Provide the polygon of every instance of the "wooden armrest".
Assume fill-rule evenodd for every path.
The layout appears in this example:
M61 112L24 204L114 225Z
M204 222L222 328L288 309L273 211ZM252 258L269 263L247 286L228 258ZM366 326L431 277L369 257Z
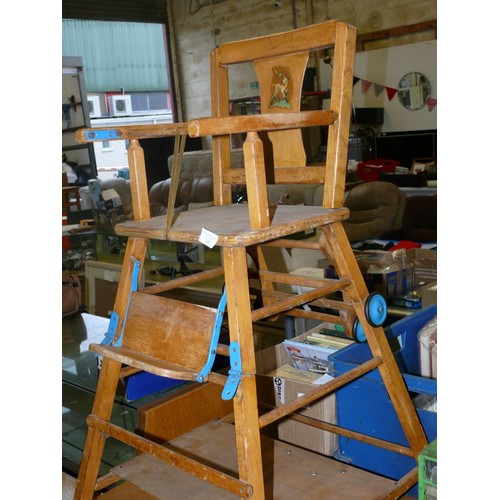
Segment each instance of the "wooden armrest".
M214 117L195 119L188 121L188 132L191 137L199 137L209 135L215 136L256 131L281 130L315 126L331 125L337 119L338 115L334 110L317 110L315 111L310 111L283 113L272 113L256 115L249 115L222 117Z
M75 134L76 142L81 143L95 142L115 140L129 140L145 138L155 138L173 136L177 134L183 135L187 135L187 123L170 123L168 124L144 125L120 126L116 127L84 128L77 130Z

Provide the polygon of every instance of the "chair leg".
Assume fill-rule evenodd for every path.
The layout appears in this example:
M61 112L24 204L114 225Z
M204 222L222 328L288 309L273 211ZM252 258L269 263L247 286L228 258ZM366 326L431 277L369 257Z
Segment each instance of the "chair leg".
M239 473L240 479L252 484L253 492L252 498L259 499L265 499L259 422L255 373L256 369L247 268L246 247L235 247L233 248L224 248L223 254L227 297L227 304L230 338L231 342L238 342L241 352L241 363L242 377L238 391L233 399L235 420L236 442Z
M74 499L90 500L93 498L106 438L102 433L92 427L88 427L88 430L78 476L77 486L75 490ZM105 358L101 367L92 413L106 420L110 420L112 410L121 368L121 363Z
M326 243L322 242L325 248L325 253L333 258L339 277L352 279L352 286L346 290L349 294L373 355L381 358L383 362L379 367L379 371L394 407L415 458L417 458L418 454L427 444L427 439L413 404L382 327L374 328L367 321L365 311L365 302L368 296L368 291L365 283L342 224L339 222L323 227Z
M79 471L79 475L74 497L75 500L85 500L93 498L94 493L105 442L105 436L97 430L89 426ZM132 280L133 260L137 260L143 265L147 249L149 239L139 238L129 238L127 243L118 290L113 310L118 314L119 320L116 331L120 332L127 307ZM104 357L100 370L92 412L95 415L107 421L110 420L121 370L122 363Z

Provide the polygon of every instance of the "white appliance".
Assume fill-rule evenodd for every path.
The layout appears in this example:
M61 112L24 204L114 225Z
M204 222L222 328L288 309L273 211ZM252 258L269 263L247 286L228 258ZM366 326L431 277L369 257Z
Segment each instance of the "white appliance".
M110 96L109 100L110 110L110 116L124 116L132 114L132 109L131 96L123 94L121 95L114 95Z

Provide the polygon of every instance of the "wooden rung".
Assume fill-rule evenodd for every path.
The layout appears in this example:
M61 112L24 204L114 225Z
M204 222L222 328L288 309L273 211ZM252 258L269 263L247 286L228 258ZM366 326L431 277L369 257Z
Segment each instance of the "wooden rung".
M295 399L288 403L259 417L259 426L262 428L296 411L326 395L331 393L339 388L369 372L383 363L381 357L374 357L368 361L340 375L334 379L312 390L300 397Z
M145 438L107 421L92 414L87 417L88 425L107 435L115 438L134 447L139 450L156 457L168 464L173 464L178 468L213 484L242 498L247 498L251 496L252 492L252 486L221 470L219 470L180 452L167 444L165 446L151 441Z
M333 283L327 284L318 288L296 295L284 300L270 304L252 312L252 321L254 322L286 311L303 304L308 303L323 296L338 290L345 288L346 284L350 284L350 280L340 280Z
M308 305L316 306L326 308L333 309L337 309L351 311L355 311L352 303L323 298L309 302ZM265 298L273 298L277 300L281 300L296 295L291 292L285 292L269 290L262 290L262 296Z

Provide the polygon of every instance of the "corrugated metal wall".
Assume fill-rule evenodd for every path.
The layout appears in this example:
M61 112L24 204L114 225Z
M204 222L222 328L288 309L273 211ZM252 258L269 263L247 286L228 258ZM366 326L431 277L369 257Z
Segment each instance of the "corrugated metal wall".
M161 24L63 19L62 32L62 42L63 56L82 56L88 92L103 92L118 91L123 87L125 92L138 91L165 91L169 89L168 73L165 40L165 27Z

